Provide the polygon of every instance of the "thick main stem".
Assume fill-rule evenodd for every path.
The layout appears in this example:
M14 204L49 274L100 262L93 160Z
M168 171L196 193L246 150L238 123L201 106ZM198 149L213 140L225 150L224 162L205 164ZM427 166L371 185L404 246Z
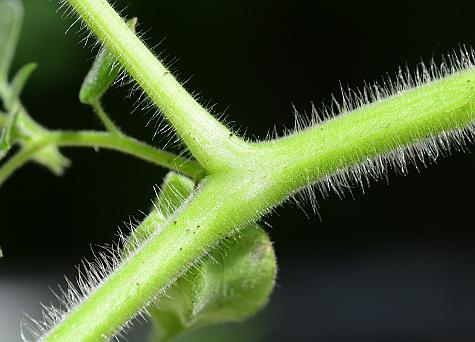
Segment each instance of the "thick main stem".
M49 341L75 341L80 336L81 341L94 341L102 337L110 337L122 325L142 309L181 274L222 239L243 225L254 221L299 188L326 175L403 146L449 131L463 128L475 121L475 113L473 109L473 89L469 84L475 81L475 69L470 69L461 73L407 92L406 94L371 105L284 139L255 145L251 155L243 155L241 168L223 173L211 173L201 189L183 212L155 234L132 255L83 302L66 316L64 320L45 338ZM433 100L427 102L427 95Z
M311 182L315 182L340 170L344 170L379 156L386 157L382 162L391 163L404 169L409 164L423 160L435 160L439 154L446 154L453 145L461 145L474 139L475 129L475 66L444 78L405 91L383 100L362 107L281 139L257 144L256 148L261 155L260 159L268 158L267 163L261 164L276 181L292 180L292 186L302 187ZM368 173L379 171L370 169L359 173L361 177L368 177ZM389 154L397 150L407 152L398 156ZM410 151L406 147L417 143Z
M66 315L62 321L44 338L49 341L95 341L109 337L138 312L145 307L162 291L219 241L234 230L255 220L301 187L335 172L422 140L470 125L474 120L472 84L475 80L475 71L471 69L464 72L365 107L284 139L251 146L243 149L226 139L228 132L205 112L181 87L136 37L132 35L123 22L104 0L69 0L110 51L119 56L119 60L159 106L163 109L173 125L208 170L210 174L205 183L186 209L142 245L93 291L88 298ZM240 161L224 172L214 172L222 161L232 158Z
M251 155L242 155L242 165L234 170L220 173L211 173L187 208L154 235L126 260L82 303L69 313L45 338L49 341L94 341L104 337L109 337L139 311L144 308L162 291L223 238L240 227L256 220L299 188L326 175L368 159L442 133L466 127L475 121L475 114L473 110L473 89L469 84L475 81L475 69L470 69L445 79L411 90L406 93L363 108L292 136L271 142L254 145Z

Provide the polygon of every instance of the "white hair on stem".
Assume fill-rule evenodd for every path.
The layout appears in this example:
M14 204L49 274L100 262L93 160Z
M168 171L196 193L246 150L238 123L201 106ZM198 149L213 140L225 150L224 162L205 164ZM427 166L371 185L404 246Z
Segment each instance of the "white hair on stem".
M316 214L318 210L317 193L324 198L335 192L341 199L349 193L352 197L354 189L360 189L364 193L366 188L370 187L371 182L383 179L389 182L389 175L390 171L400 175L406 175L412 167L419 172L421 167L425 167L436 162L439 157L446 157L454 151L468 151L467 144L475 142L475 121L465 126L435 134L411 144L399 146L390 152L370 158L364 160L349 167L345 167L323 177L319 181L309 184L293 195L291 199L299 208L303 208L301 202L308 202ZM453 52L442 58L442 63L438 66L432 58L428 66L422 61L417 66L415 72L411 73L408 67L399 69L394 79L390 78L387 74L381 83L367 84L361 89L354 90L341 88L341 101L337 101L334 95L330 105L323 105L319 112L312 102L310 115L301 115L294 106L295 125L293 129L286 130L283 135L287 136L324 123L342 115L351 115L351 112L367 105L387 99L428 83L445 78L458 72L474 67L475 63L475 54L473 49L462 46L459 52ZM268 137L278 138L275 133L268 133Z
M325 176L318 181L303 188L291 197L300 208L302 200L309 201L313 211L318 212L317 193L325 197L334 192L342 198L347 193L352 194L353 188L361 188L363 192L373 180L388 179L388 172L392 170L403 175L407 173L411 165L417 169L421 166L426 166L436 161L438 157L448 155L454 150L465 150L466 142L473 142L475 135L475 122L464 127L444 132L409 145L403 145L388 153L364 160L350 167L346 167ZM294 129L285 131L286 136L321 124L337 116L350 115L351 111L366 105L380 101L413 88L448 76L474 66L475 57L473 50L462 47L460 53L452 53L445 58L439 66L431 59L428 66L421 62L412 74L407 68L398 70L395 78L385 77L380 83L366 84L363 88L354 90L341 88L342 93L340 102L332 95L332 102L319 110L312 104L310 116L304 116L294 109L295 121ZM78 268L78 276L75 284L66 278L66 288L59 287L59 293L55 294L59 305L44 306L42 321L27 317L22 324L22 336L23 340L40 339L65 318L69 311L76 307L97 288L128 258L149 241L150 237L137 233L138 221L131 218L126 225L132 233L126 235L119 231L119 241L95 253L95 262L84 260ZM146 111L155 108L156 112L152 115L151 122L159 117L164 121L161 129L157 129L156 134L164 134L174 136L175 132L151 102L123 69L116 83L123 85L133 84L130 93L141 92L135 105ZM60 10L64 10L63 18L73 16L79 18L67 1L61 0ZM166 287L134 316L146 319L148 305L166 291ZM184 274L191 268L195 267L211 250L207 250L180 273ZM166 226L181 210L171 213L160 213L165 217L170 216L161 227ZM268 139L277 138L276 127L267 135ZM79 23L81 30L87 27L81 19L77 19L71 26ZM133 318L122 326L121 331L127 329L131 324ZM89 43L91 33L87 32L83 42ZM238 228L248 223L236 222ZM181 208L186 207L188 199ZM162 229L158 227L156 234ZM97 46L102 45L96 40ZM168 284L173 284L176 278ZM116 337L121 335L119 330Z

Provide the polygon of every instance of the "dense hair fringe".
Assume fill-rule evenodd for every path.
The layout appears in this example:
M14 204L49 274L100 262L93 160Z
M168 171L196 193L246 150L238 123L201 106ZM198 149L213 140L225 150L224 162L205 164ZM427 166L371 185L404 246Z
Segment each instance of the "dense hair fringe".
M389 183L389 174L392 172L399 176L408 174L411 169L418 171L434 163L441 157L449 156L455 151L465 152L469 151L467 145L475 143L475 122L473 121L465 126L435 134L429 137L407 145L400 145L390 152L365 159L349 167L345 167L326 175L316 182L308 180L310 184L301 189L291 196L290 200L305 212L304 203L309 203L313 211L318 214L318 203L317 198L325 198L334 192L340 199L348 195L353 196L355 189L364 193L373 181L384 180ZM459 51L451 53L442 58L442 62L438 67L432 58L427 67L423 61L418 64L415 72L411 73L408 67L404 69L400 68L393 79L387 75L382 82L364 86L363 88L354 90L341 88L341 101L337 101L333 95L331 105L323 105L320 111L312 104L310 115L300 114L294 106L295 125L292 129L286 130L284 137L324 123L342 115L349 115L353 111L370 104L378 102L406 91L474 67L475 63L475 51L462 45ZM279 138L275 131L267 135L267 139L274 139Z
M156 230L150 235L144 235L138 228L143 220L130 216L128 221L124 222L125 229L118 232L118 241L92 250L93 256L93 262L85 259L77 266L77 277L74 282L64 276L64 286L58 285L57 289L52 291L55 301L47 305L42 304L42 317L38 320L25 313L21 325L21 336L24 341L41 341L49 332L66 318L69 312L73 311L78 306L107 280L127 260L131 258L165 227L176 218L189 203L194 194L186 198L181 197L182 205L173 212L165 212L157 208L154 201L152 201L152 211L156 213L158 217ZM147 310L148 306L166 291L168 285L158 293L138 312L117 331L114 337L117 341L132 325L133 321L147 321L149 315ZM169 183L168 188L176 198L182 194ZM155 194L157 198L162 191L159 186L154 186ZM182 274L186 273L188 269L200 263L201 258L192 263ZM162 195L160 199L166 203L172 200ZM169 282L169 286L174 283L176 279ZM171 206L163 206L168 209Z

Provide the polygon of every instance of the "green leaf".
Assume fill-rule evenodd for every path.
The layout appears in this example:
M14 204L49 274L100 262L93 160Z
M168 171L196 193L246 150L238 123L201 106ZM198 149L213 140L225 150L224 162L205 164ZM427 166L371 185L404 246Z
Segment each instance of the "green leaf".
M28 63L18 70L13 79L11 83L11 87L12 93L11 95L12 99L18 98L19 96L22 92L26 83L35 69L39 66L35 63Z
M0 82L7 83L9 71L14 54L17 42L20 34L23 17L23 7L21 2L17 0L0 0Z
M236 238L221 244L203 263L178 280L155 304L149 311L155 325L151 337L151 341L164 341L186 330L213 324L241 321L252 316L266 304L273 289L276 270L276 260L272 245L266 233L256 225L244 229Z
M79 95L80 101L83 103L92 105L100 99L109 88L111 84L115 81L120 71L120 67L117 63L116 58L103 47L99 52L92 65L82 84ZM137 18L133 18L127 21L127 23L130 29L135 32L135 28L137 23Z

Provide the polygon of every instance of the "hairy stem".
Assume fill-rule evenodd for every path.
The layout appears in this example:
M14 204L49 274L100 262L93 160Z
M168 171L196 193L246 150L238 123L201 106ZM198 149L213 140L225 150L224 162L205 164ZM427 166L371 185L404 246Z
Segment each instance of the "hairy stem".
M117 57L120 63L135 80L163 113L179 134L197 160L208 170L224 168L230 164L237 164L236 153L247 149L247 144L243 141L234 136L230 140L231 133L227 128L214 118L192 97L128 27L126 23L105 0L68 0L69 2L102 42L107 49Z
M201 179L205 174L204 170L198 163L183 157L158 149L139 141L121 134L120 135L109 133L86 131L80 131L78 132L49 132L11 158L0 168L0 185L16 170L30 160L34 153L47 146L68 147L80 147L103 148L119 151L167 168L172 169L196 179Z
M414 153L438 153L438 140L445 141L446 137L464 137L461 129L471 127L475 119L474 98L475 69L469 69L366 106L285 138L257 144L245 144L231 137L226 129L204 111L131 32L105 0L68 0L109 49L162 110L207 171L208 176L187 206L179 215L161 227L131 255L126 258L84 301L70 311L44 338L48 341L95 341L110 337L211 249L225 237L259 218L301 188L338 172L380 156L390 158L389 153L432 138L426 151L421 148Z
M309 183L317 181L336 172L380 156L385 157L379 162L385 162L404 170L408 164L426 160L435 160L439 155L447 154L451 148L459 148L467 142L473 141L475 117L475 68L471 67L444 78L430 82L394 95L386 99L367 105L281 139L260 143L255 146L260 156L258 160L268 160L261 164L268 174L266 178L278 182L287 181L288 187L284 182L282 191L287 192L296 186L301 187ZM378 173L374 168L360 172L360 176L371 178L371 172ZM389 154L400 149L407 152L399 157ZM420 143L411 150L406 147ZM292 180L292 185L287 180Z
M154 234L129 257L98 287L93 291L89 297L72 311L45 337L45 341L97 341L111 336L127 321L146 306L188 269L202 258L209 249L231 233L236 226L233 217L237 214L235 200L241 203L243 194L240 186L225 178L216 176L211 179L204 180L204 184L181 214L167 222L163 227L156 227ZM245 205L245 216L255 215L255 211Z

